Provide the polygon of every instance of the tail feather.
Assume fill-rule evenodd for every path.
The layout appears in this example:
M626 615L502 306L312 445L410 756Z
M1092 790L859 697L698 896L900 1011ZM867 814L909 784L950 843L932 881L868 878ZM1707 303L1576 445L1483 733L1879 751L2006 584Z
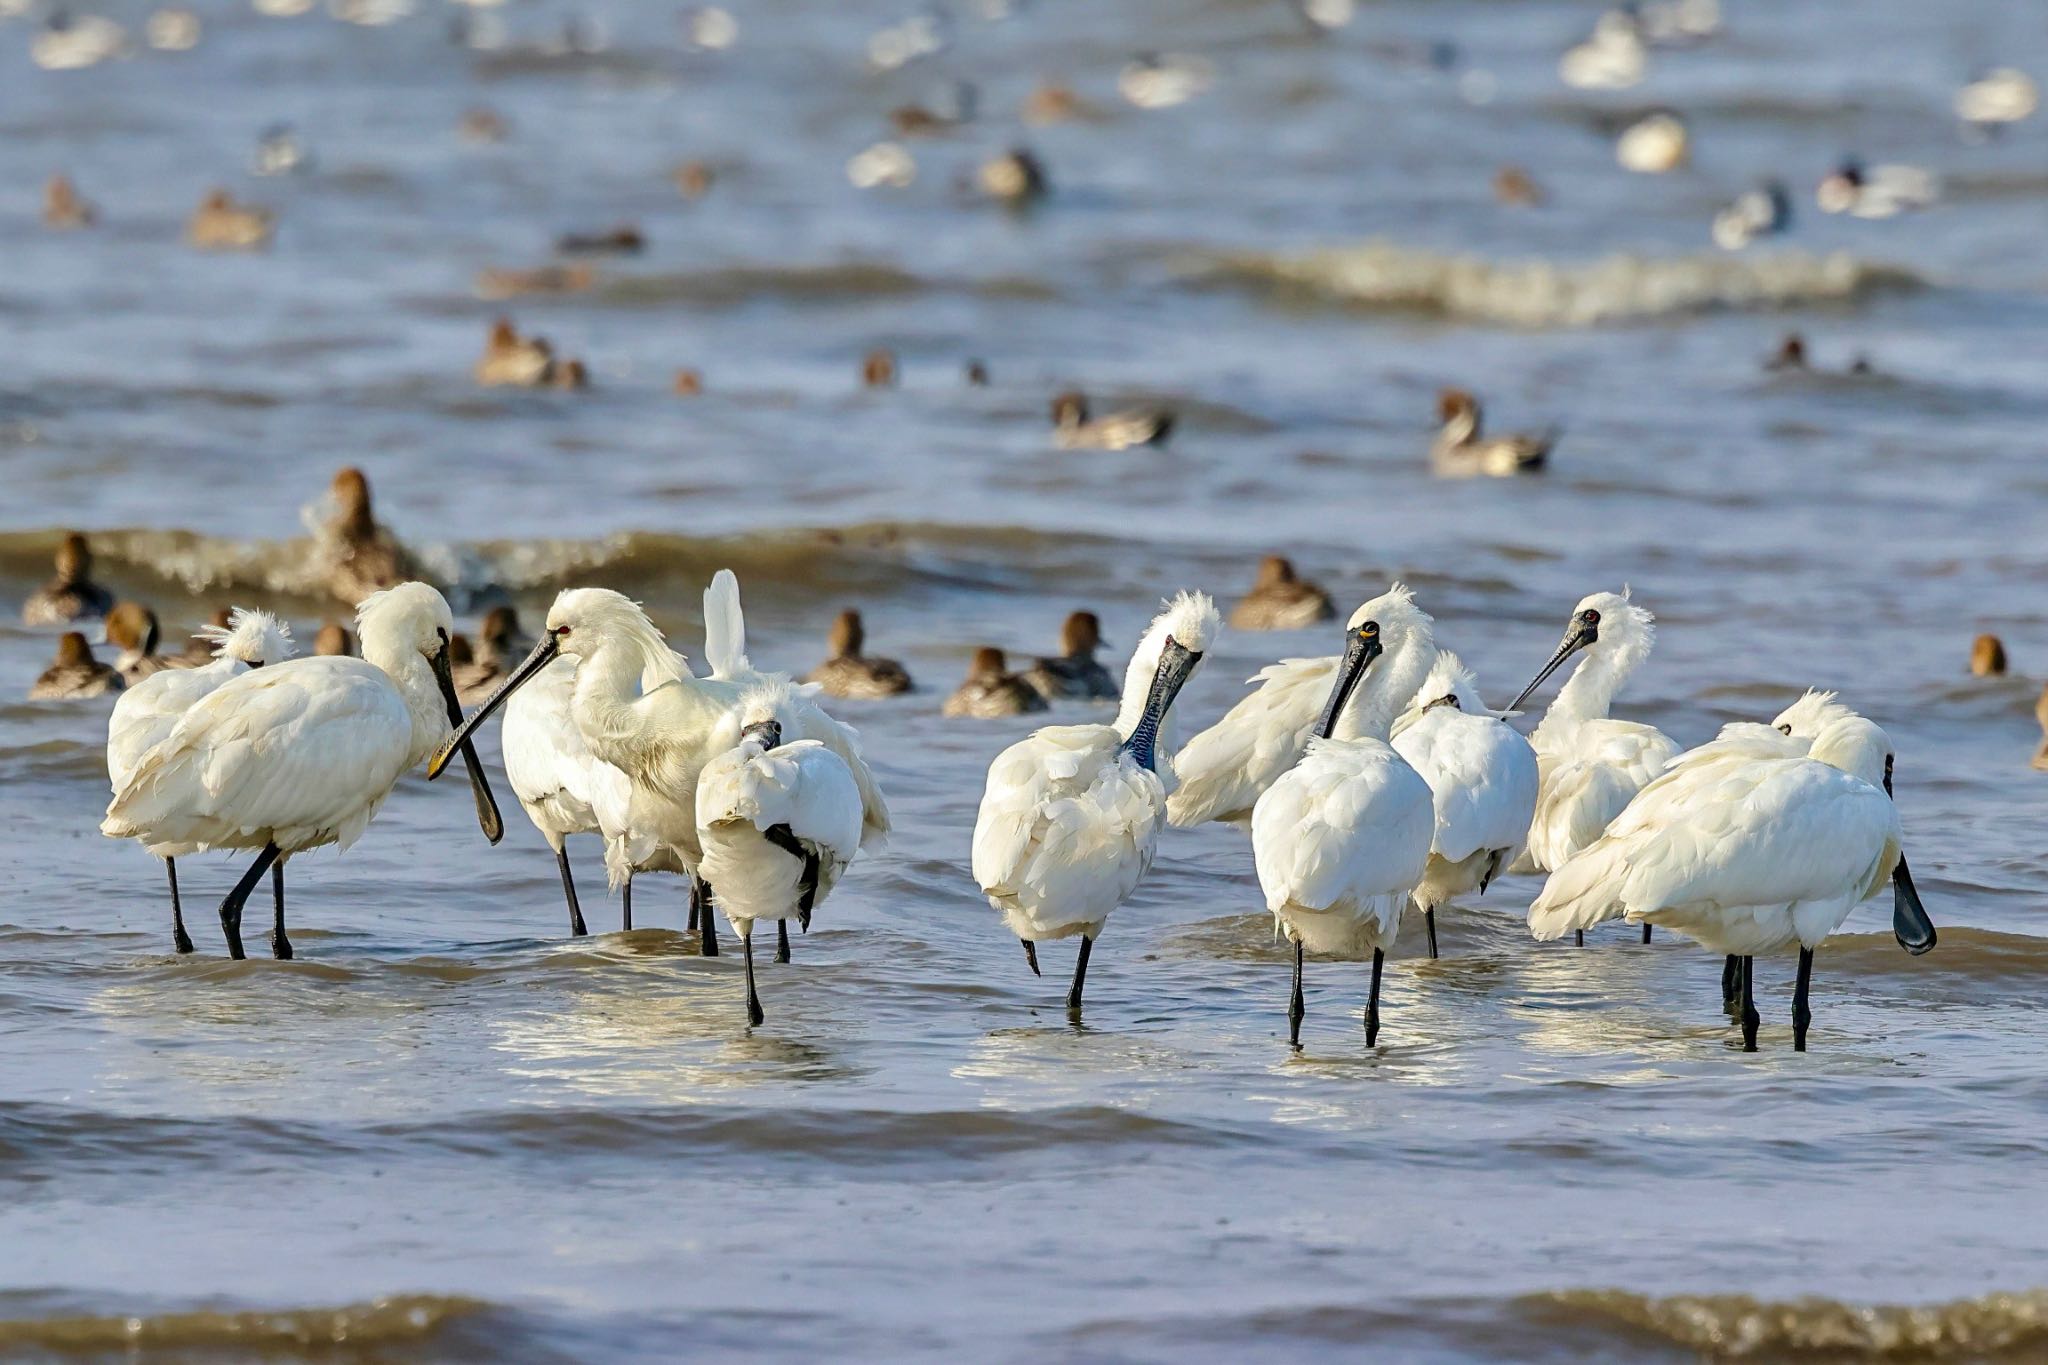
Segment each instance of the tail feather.
M1623 885L1626 867L1617 867L1607 853L1604 841L1572 857L1553 872L1528 912L1531 935L1539 941L1555 940L1570 931L1583 930L1624 915L1627 907L1617 893Z
M720 569L704 592L705 640L705 657L713 678L726 680L748 672L752 669L746 653L744 621L737 578L730 569Z

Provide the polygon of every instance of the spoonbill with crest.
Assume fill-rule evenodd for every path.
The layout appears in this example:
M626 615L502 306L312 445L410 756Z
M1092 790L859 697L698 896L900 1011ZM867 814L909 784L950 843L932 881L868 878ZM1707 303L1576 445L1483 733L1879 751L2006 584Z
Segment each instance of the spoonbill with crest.
M1402 911L1428 871L1435 817L1430 786L1388 741L1394 718L1430 672L1436 656L1432 619L1415 606L1409 589L1397 582L1387 593L1360 606L1347 623L1347 646L1306 753L1259 797L1252 814L1253 857L1267 907L1294 948L1293 986L1289 1007L1290 1041L1298 1046L1305 1009L1302 980L1305 948L1326 954L1372 950L1372 978L1364 1019L1368 1046L1376 1044L1380 1021L1378 1008L1385 950L1396 941Z
M800 696L785 678L753 685L717 727L716 742L731 739L732 745L705 764L695 790L702 877L717 888L718 905L743 941L748 1019L756 1027L765 1019L755 984L751 939L753 923L764 918L777 922L780 940L777 961L788 961L786 920L795 917L807 933L813 913L860 849L864 806L852 772L842 758L816 739L783 740L784 729L796 727Z
M559 655L576 660L567 712L593 756L624 771L630 782L628 825L637 847L620 857L615 842L606 859L615 881L657 858L662 869L697 873L702 856L694 809L697 783L704 764L731 745L718 743L718 723L752 686L782 678L755 670L746 658L737 579L722 569L705 594L707 653L713 676L697 678L636 603L612 589L571 588L558 595L534 650L458 730L428 766L430 779L444 770L457 744ZM862 846L873 848L889 830L888 809L852 728L831 718L806 695L798 694L791 705L794 738L817 739L845 760L863 800ZM696 876L706 955L716 955L716 935L708 909L715 887Z
M1799 965L1793 1005L1794 1050L1806 1051L1813 952L1855 909L1889 882L1894 886L1894 933L1901 946L1917 956L1935 946L1936 931L1918 897L1902 851L1901 821L1891 795L1896 750L1882 728L1853 713L1827 722L1804 755L1788 755L1781 740L1745 731L1702 747L1685 762L1647 787L1602 837L1554 871L1530 911L1531 931L1542 940L1613 917L1666 926L1716 952L1739 958L1743 1050L1755 1051L1759 1019L1753 1000L1754 956L1799 946Z
M154 846L256 850L258 854L219 908L230 956L244 957L239 925L246 900L266 871L271 872L276 913L271 945L276 958L293 956L284 923L283 864L295 854L330 844L346 849L361 835L403 775L439 749L461 717L447 654L454 621L446 601L429 584L409 582L369 595L358 608L357 627L364 657L312 657L266 666L226 681L185 711L163 741L145 755L111 802L101 832ZM484 833L495 844L504 831L481 764L465 738L462 747Z
M1034 975L1039 972L1036 943L1079 935L1082 939L1067 1002L1068 1011L1079 1012L1092 945L1112 912L1129 898L1151 865L1166 812L1167 784L1159 769L1160 749L1170 746L1172 707L1182 687L1221 632L1221 619L1209 596L1184 592L1166 604L1139 642L1127 666L1116 723L1045 727L1001 752L990 766L974 830L971 863L976 882L1012 933L1017 934Z
M180 718L195 705L230 680L256 668L285 661L295 652L289 627L268 613L236 608L223 627L203 626L196 637L213 643L212 661L198 667L159 670L122 692L109 719L107 761L111 788L117 796L128 784L142 760L170 735ZM184 955L195 949L183 922L175 858L198 851L197 845L145 845L152 854L164 860L171 892L175 951Z
M1572 854L1596 841L1641 789L1650 783L1679 751L1678 744L1653 726L1608 717L1613 698L1631 674L1647 659L1654 641L1654 616L1632 602L1626 589L1621 593L1594 593L1578 602L1558 649L1507 710L1514 713L1570 656L1585 653L1530 737L1539 761L1541 785L1525 853L1513 871L1550 871L1562 865ZM1650 926L1644 925L1643 942L1650 940Z

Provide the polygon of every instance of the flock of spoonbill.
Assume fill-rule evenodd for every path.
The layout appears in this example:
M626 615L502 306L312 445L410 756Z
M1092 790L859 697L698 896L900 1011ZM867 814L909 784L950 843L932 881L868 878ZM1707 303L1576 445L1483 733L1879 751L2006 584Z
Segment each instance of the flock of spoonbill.
M1408 588L1398 583L1349 614L1337 655L1279 660L1215 724L1176 746L1175 702L1223 627L1209 597L1185 592L1163 605L1128 660L1115 722L1044 727L991 762L970 845L974 880L1037 974L1039 943L1079 937L1067 1009L1079 1013L1094 942L1152 867L1164 829L1216 821L1250 826L1253 868L1276 930L1294 949L1289 1038L1299 1047L1308 954L1372 961L1364 1018L1368 1046L1378 1043L1383 962L1412 903L1438 956L1436 913L1514 869L1549 873L1527 917L1539 941L1615 919L1669 929L1723 956L1723 999L1755 1051L1754 957L1798 949L1793 1046L1806 1049L1814 950L1865 900L1893 886L1895 937L1916 955L1937 938L1911 879L1892 791L1895 752L1886 732L1827 693L1809 692L1767 724L1736 723L1689 752L1655 728L1608 715L1618 691L1652 651L1654 621L1626 592L1590 594L1573 609L1563 640L1506 712L1494 712ZM777 924L776 961L790 961L788 921L804 929L854 860L889 835L891 814L855 732L817 704L820 687L752 666L736 577L720 570L704 593L706 676L699 676L634 601L603 587L563 590L524 661L493 665L497 685L466 719L456 694L449 604L429 585L409 581L367 595L356 616L363 657L292 658L290 631L266 613L240 611L209 633L211 663L153 674L122 694L109 723L107 836L135 840L167 864L176 950L189 953L175 859L208 848L256 853L219 909L230 956L242 957L242 908L267 871L273 880L273 955L288 958L283 867L294 854L359 838L403 775L425 762L430 779L463 755L484 835L495 844L504 830L471 737L501 707L506 771L520 804L555 855L573 935L587 933L564 841L596 833L628 929L636 875L684 875L703 954L719 953L713 911L721 909L743 944L748 1022L763 1022L752 952L755 923ZM1085 696L1114 691L1094 659L1099 623L1080 613L1068 623L1068 672L1048 679ZM1577 655L1577 665L1527 740L1507 722L1552 674ZM837 658L861 660L856 619Z

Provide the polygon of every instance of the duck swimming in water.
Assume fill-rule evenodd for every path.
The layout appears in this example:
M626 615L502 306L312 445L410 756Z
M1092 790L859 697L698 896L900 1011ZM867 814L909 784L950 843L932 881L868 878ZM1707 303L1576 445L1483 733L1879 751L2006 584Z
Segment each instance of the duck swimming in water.
M334 597L345 603L356 604L373 593L420 576L418 565L402 544L374 518L368 480L360 469L350 466L339 471L333 479L326 502L331 511L316 535L329 561L326 570L327 587Z
M1008 671L1005 655L1000 648L982 646L975 651L965 680L943 703L942 714L949 717L1000 718L1048 710L1046 699Z
M154 612L140 603L125 601L116 605L106 618L105 627L106 640L121 650L114 666L128 686L164 669L176 666L175 661L158 653L161 634L159 621Z
M45 184L43 219L45 226L55 230L73 230L92 226L96 219L95 208L79 194L71 180L62 174L53 174Z
M1482 412L1477 398L1464 389L1448 388L1439 392L1438 406L1442 426L1429 452L1433 468L1439 476L1459 478L1479 476L1506 477L1537 472L1543 468L1559 434L1555 429L1538 435L1518 434L1488 438L1482 434Z
M1068 391L1055 398L1052 405L1055 445L1061 449L1097 449L1119 451L1144 446L1164 446L1175 425L1175 415L1162 409L1136 408L1115 412L1099 418L1091 418L1088 399L1079 391Z
M112 594L92 580L93 555L86 537L77 533L68 533L61 542L55 556L56 575L25 602L22 615L24 623L31 626L56 625L103 618L113 605Z
M803 678L802 682L818 685L826 695L844 698L878 698L903 694L913 690L912 679L903 666L894 659L864 656L863 651L865 640L864 624L860 612L850 609L841 612L834 622L829 639L830 656Z
M1075 611L1063 622L1060 657L1040 657L1033 667L1020 675L1023 682L1049 701L1069 698L1117 700L1120 695L1117 679L1094 656L1101 644L1100 621L1093 611Z
M516 612L510 606L497 606L486 614L479 628L476 642L467 661L454 660L451 655L452 673L458 697L466 707L478 704L503 680L533 645L521 632Z
M1327 593L1318 586L1300 579L1291 560L1284 556L1268 555L1262 561L1252 590L1232 608L1228 622L1233 628L1263 630L1302 628L1335 618L1334 606Z
M225 188L215 188L208 193L187 222L186 239L190 246L203 250L252 250L267 246L274 232L274 216L270 210L256 206L237 204Z
M330 621L322 625L315 638L314 656L319 657L356 657L361 653L354 633L337 622Z
M488 387L544 387L553 381L556 364L551 345L542 337L523 337L510 319L501 317L495 321L487 338L485 350L472 369L477 384Z
M97 697L121 691L124 683L119 671L96 660L84 634L72 630L60 638L54 662L37 679L28 694L29 700L48 700Z
M1973 675L1981 677L2003 675L2007 670L2007 655L2001 639L1996 634L1979 634L1974 640L1969 668Z

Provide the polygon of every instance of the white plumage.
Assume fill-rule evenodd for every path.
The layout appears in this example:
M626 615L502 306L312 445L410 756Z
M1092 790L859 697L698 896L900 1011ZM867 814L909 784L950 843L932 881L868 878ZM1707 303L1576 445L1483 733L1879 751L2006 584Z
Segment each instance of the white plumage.
M1253 855L1261 887L1278 929L1296 946L1295 987L1289 1018L1296 1043L1302 1014L1301 964L1303 950L1351 955L1370 949L1375 964L1366 1017L1369 1045L1377 1040L1379 975L1385 949L1395 943L1402 911L1427 870L1435 822L1431 788L1387 741L1395 715L1423 681L1436 658L1431 618L1415 607L1408 589L1400 584L1360 607L1350 619L1348 652L1334 670L1332 693L1318 726L1332 737L1312 740L1302 759L1259 796L1252 817Z
M263 869L301 852L331 843L345 849L361 835L402 775L434 752L449 735L453 684L447 680L447 644L453 617L439 593L423 583L404 583L365 599L357 617L363 658L325 656L289 660L228 679L190 707L136 767L111 802L101 831L113 837L141 839L148 847L264 850L237 891L243 899ZM240 958L239 903L232 893L222 912L232 955ZM273 950L288 957L280 905Z
M811 915L861 848L864 803L847 762L823 743L805 738L783 743L784 726L795 726L801 697L785 678L751 688L720 725L718 738L732 745L704 765L695 794L703 877L717 889L718 904L742 939L747 962L749 1022L758 1025L763 1020L752 972L751 937L754 921L798 918L807 931Z
M1151 865L1166 812L1167 785L1157 770L1157 755L1170 745L1172 703L1181 685L1221 632L1220 618L1208 596L1197 593L1177 596L1149 626L1127 668L1117 723L1047 727L1003 751L990 766L973 836L972 869L978 884L1011 932L1021 940L1036 972L1036 941L1081 935L1083 942L1068 1005L1078 1009L1090 948L1112 912L1127 900Z
M1828 721L1805 756L1786 753L1784 736L1752 726L1700 748L1643 791L1601 839L1556 869L1530 911L1531 930L1542 940L1610 918L1665 926L1717 952L1744 959L1797 946L1803 950L1801 1008L1811 952L1902 868L1900 820L1889 793L1893 751L1888 735L1870 721L1851 715ZM1932 927L1927 925L1923 942L1903 928L1900 941L1916 952L1933 945ZM1754 1045L1753 1008L1745 1002L1745 1043ZM1900 889L1925 924L1907 878ZM1745 1000L1750 972L1743 964Z
M1431 956L1436 956L1435 909L1476 888L1483 892L1495 876L1515 862L1527 839L1540 785L1538 758L1528 741L1484 707L1473 679L1456 655L1442 650L1409 708L1393 727L1392 748L1427 782L1432 794L1435 824L1429 863L1414 898L1427 917Z
M1338 656L1285 659L1267 667L1247 681L1258 685L1213 725L1192 737L1173 758L1177 784L1167 806L1173 825L1187 827L1211 821L1246 823L1259 796L1300 759L1337 670Z
M718 742L719 723L749 689L784 677L754 670L745 655L737 579L722 569L705 594L707 643L713 677L697 678L636 603L609 589L569 589L558 595L536 650L461 728L460 739L528 682L558 653L576 661L567 712L592 756L625 772L631 784L623 817L599 800L591 805L607 839L607 866L615 885L644 870L698 871L702 855L696 815L695 793L702 767L731 744ZM790 703L795 738L818 740L845 762L863 798L863 846L872 847L886 837L890 823L887 807L853 729L831 718L801 689ZM712 917L705 912L700 922L706 953L717 952ZM446 761L446 747L429 771L437 774Z
M598 834L608 847L626 835L631 783L621 770L596 758L568 714L577 666L572 659L557 658L506 701L500 741L508 780L525 813L555 854L569 908L572 936L587 933L569 868L565 842L570 835Z
M1607 826L1679 751L1677 743L1652 726L1608 717L1615 693L1649 655L1654 639L1654 618L1624 593L1594 593L1578 603L1560 649L1509 710L1519 710L1521 701L1574 652L1585 653L1530 738L1539 762L1541 786L1524 857L1514 866L1516 871L1548 871L1600 837Z
M121 693L110 716L107 755L110 784L115 797L128 785L144 758L169 736L179 720L197 703L230 680L252 669L281 662L294 653L289 627L268 613L236 608L225 630L211 625L199 628L198 637L215 642L214 659L192 669L163 669L145 677ZM146 843L149 852L165 860L174 909L174 947L181 954L194 949L183 923L174 859L200 850L196 844Z

